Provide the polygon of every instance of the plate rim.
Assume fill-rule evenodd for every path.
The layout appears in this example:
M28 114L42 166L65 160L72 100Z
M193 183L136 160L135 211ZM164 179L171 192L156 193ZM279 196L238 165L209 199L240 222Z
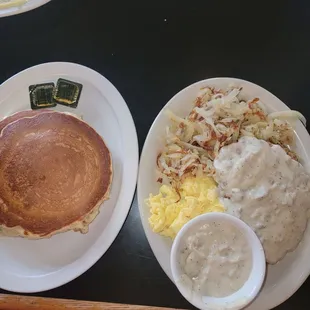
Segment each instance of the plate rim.
M145 139L145 141L141 152L137 185L137 197L140 217L145 234L155 258L169 279L174 283L172 276L169 272L171 266L164 266L162 262L159 259L160 254L154 250L155 246L152 244L151 237L153 233L148 226L149 225L148 221L144 219L144 213L143 208L145 208L144 203L145 197L141 197L141 185L143 181L141 174L141 168L147 155L147 147L150 136L157 122L162 116L164 112L171 104L175 99L192 88L199 86L207 85L208 83L213 84L226 81L233 84L236 83L244 83L257 89L258 89L275 100L283 106L283 110L291 110L284 102L272 93L263 87L255 83L243 79L231 77L215 77L211 78L200 80L187 86L179 91L174 95L168 101L162 108L157 115L152 124ZM273 308L284 302L294 294L302 285L306 280L310 273L310 268L307 272L303 271L303 273L298 279L298 284L288 291L283 292L278 298L273 298L272 305L268 305L268 301L260 302L262 308L256 308L260 305L255 303L255 309L265 310ZM299 120L296 127L300 140L305 140L300 137L306 137L309 139L310 136L307 130ZM310 146L306 152L306 146L302 143L305 152L309 157L310 153Z
M133 118L129 109L123 97L113 84L106 78L95 70L82 65L69 62L49 62L33 66L15 74L0 85L0 106L3 99L14 90L14 86L19 79L24 80L27 76L41 71L42 77L58 73L60 75L68 74L74 76L74 72L78 72L78 76L85 78L99 90L108 102L113 102L110 106L114 112L117 110L116 116L118 120L122 139L122 148L126 154L123 159L122 183L115 206L108 223L100 235L84 255L65 267L59 269L54 272L37 277L20 277L18 283L13 286L7 286L1 278L0 281L0 287L11 292L24 293L34 293L49 290L65 284L73 280L91 268L105 253L110 247L118 235L126 219L131 207L135 191L138 172L139 152L137 132ZM105 88L105 93L100 89ZM103 87L97 87L103 84Z
M34 0L29 0L34 2L30 3L32 2L27 2L24 4L20 6L15 7L11 7L4 9L0 9L0 18L2 17L11 16L19 14L30 11L44 5L52 0Z

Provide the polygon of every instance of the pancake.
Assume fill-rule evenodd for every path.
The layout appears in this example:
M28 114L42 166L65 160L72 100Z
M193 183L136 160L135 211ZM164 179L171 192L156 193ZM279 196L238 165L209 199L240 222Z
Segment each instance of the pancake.
M103 140L94 129L74 116L58 112L50 111L30 116L28 113L19 115L16 120L3 127L0 136L0 226L3 234L33 238L44 238L49 237L56 233L71 230L87 233L90 222L98 215L100 205L108 198L112 177L112 164L110 152Z

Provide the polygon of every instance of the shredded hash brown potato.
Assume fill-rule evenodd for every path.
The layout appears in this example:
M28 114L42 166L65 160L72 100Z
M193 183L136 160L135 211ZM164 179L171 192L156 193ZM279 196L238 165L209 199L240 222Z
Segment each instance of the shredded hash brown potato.
M169 111L168 116L171 120L171 126L166 128L166 144L164 150L157 156L157 164L159 172L158 182L171 184L177 188L184 177L190 175L201 177L205 175L209 176L213 176L215 172L213 165L213 161L222 147L237 141L241 136L253 136L271 143L280 145L293 159L298 160L297 155L289 148L293 145L294 139L294 131L287 119L297 119L302 117L301 113L294 111L289 111L283 112L278 112L277 117L268 117L265 108L257 97L248 101L243 100L242 93L242 89L233 87L226 90L217 89L206 87L202 88L195 101L193 108L187 117L182 118Z

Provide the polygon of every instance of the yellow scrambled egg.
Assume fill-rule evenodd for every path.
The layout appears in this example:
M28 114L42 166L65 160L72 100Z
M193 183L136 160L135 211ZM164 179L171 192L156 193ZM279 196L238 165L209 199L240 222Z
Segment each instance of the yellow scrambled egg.
M160 188L158 195L150 195L146 202L150 208L151 215L149 221L151 227L153 231L162 235L167 236L173 239L181 228L190 220L199 215L210 212L223 212L224 210L218 199L216 189L216 184L212 177L207 177L199 178L195 177L188 177L183 182L179 190L180 196L172 186L162 185Z

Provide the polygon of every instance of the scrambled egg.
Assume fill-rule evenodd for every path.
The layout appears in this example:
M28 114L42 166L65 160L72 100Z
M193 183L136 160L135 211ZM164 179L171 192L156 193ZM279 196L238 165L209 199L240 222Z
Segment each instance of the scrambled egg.
M173 239L182 227L184 225L190 220L199 215L210 212L223 212L224 208L219 202L216 190L216 184L212 177L207 177L199 178L195 177L188 177L183 182L179 190L179 195L177 192L172 186L164 185L161 186L158 195L150 195L146 202L150 209L151 215L149 219L150 226L154 232Z

